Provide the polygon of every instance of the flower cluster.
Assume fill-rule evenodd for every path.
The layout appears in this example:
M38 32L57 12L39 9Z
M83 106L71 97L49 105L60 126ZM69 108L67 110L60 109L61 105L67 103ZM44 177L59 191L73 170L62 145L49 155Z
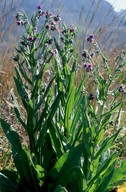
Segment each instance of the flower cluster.
M60 14L56 15L57 16L53 15L53 13L49 11L43 11L42 9L42 5L38 5L38 9L37 11L32 18L32 26L36 31L36 26L41 16L45 16L45 27L47 30L58 31L59 29L59 25L58 27L59 22L61 19ZM24 24L26 24L26 18L24 19L22 19L23 14L21 13L17 13L15 17L17 21L17 25L20 26Z
M68 28L64 26L64 29L60 32L65 36L67 36L69 34L74 37L75 37L76 33L76 29L74 25L70 25L70 27Z
M66 47L64 48L68 50L68 48L71 53L73 52L75 47L73 46L75 35L76 37L76 27L74 25L70 25L70 27L67 27L64 25L61 31L61 35L62 33L61 39L60 37L62 44L63 42L63 46Z
M23 20L22 19L22 14L18 12L15 16L16 22L17 20L17 25L20 26L24 24Z
M89 57L94 57L95 56L95 52L91 51L93 52L88 53L88 51L84 49L82 52L81 56L82 54L82 58L83 57L87 59L91 58Z
M58 26L61 19L60 15L58 14L57 16L53 15L50 11L46 11L45 14L46 22L46 26L45 26L47 30L58 31L59 30L59 26Z

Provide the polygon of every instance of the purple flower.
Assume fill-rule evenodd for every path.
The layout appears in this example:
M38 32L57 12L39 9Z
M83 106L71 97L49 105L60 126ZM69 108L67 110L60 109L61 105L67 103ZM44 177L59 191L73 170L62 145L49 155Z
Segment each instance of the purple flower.
M48 24L45 26L48 31L50 29L50 25Z
M54 31L58 31L59 29L59 27L57 23L53 21L51 24L51 30Z
M38 13L38 14L40 17L44 15L46 15L46 11L39 10Z
M94 35L92 34L87 37L87 41L91 43L94 43L95 39L94 40Z
M90 72L92 69L92 64L90 63L84 63L83 66L85 68L86 72Z
M24 41L21 41L20 44L24 46L28 46L27 45Z
M18 20L17 23L18 26L22 26L23 25L23 21L22 20Z
M89 99L89 100L93 100L94 99L94 95L91 93L90 92Z
M70 31L71 33L75 33L75 31L76 31L74 26L72 24L70 27Z
M67 33L67 30L65 29L60 32L64 35Z
M87 50L83 50L82 53L82 57L89 58Z
M27 39L28 41L32 42L36 39L34 37L30 36L28 36Z
M92 51L90 54L91 57L94 57L95 55L94 51L93 53Z
M61 20L61 19L60 15L58 15L54 17L54 21L57 22Z
M86 67L86 72L90 72L92 69L92 64L88 64L87 69Z
M113 126L114 125L114 121L110 121L109 124L109 125Z
M38 8L39 10L42 9L42 5L38 5Z
M124 92L124 89L125 87L122 83L119 87L119 92Z
M53 41L53 39L49 39L45 42L49 45L51 45Z
M62 42L64 42L64 38L62 37L60 38Z
M49 53L53 56L55 56L55 52L52 50L50 50Z
M87 68L88 64L86 63L84 63L83 66L85 69Z
M48 11L46 11L45 15L47 20L51 20L49 19L53 17L53 16L52 12Z

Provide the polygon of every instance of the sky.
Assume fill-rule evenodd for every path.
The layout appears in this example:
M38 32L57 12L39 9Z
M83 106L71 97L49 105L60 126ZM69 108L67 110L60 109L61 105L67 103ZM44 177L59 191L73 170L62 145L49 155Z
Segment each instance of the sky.
M126 9L126 0L105 0L107 1L113 5L115 10L115 11L119 11L123 9Z

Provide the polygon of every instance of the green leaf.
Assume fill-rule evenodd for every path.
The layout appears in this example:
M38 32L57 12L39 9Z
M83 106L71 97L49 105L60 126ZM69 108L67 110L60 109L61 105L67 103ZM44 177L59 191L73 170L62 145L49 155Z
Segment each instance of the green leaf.
M33 108L33 104L31 99L28 104L28 109L27 122L27 132L29 136L33 133L34 128L33 119L34 115Z
M71 176L73 173L74 168L80 165L80 158L83 152L84 148L84 144L79 144L79 145L73 148L67 152L62 155L56 163L56 164L52 170L49 175L51 178L53 184L53 188L55 183L55 186L60 183L62 185L65 187L69 182L71 180Z
M23 65L20 65L19 63L19 68L22 75L25 80L31 85L33 84L31 80L28 76L28 74L27 74L25 69L24 69ZM15 72L17 70L16 66L15 68Z
M76 106L76 109L74 113L74 118L73 116L71 127L71 135L70 142L71 144L75 144L76 142L77 140L78 142L77 138L78 132L82 131L81 130L81 128L80 128L78 120L81 118L81 111L79 105L79 103L77 108Z
M69 81L69 85L68 92L70 93L72 89L75 85L75 73L73 71L70 75Z
M0 192L16 192L17 190L16 186L12 183L10 179L5 176L4 174L0 173Z
M9 178L14 185L17 186L17 184L19 180L19 172L18 174L17 170L13 170L12 172L12 170L4 169L0 171L2 172L0 173L4 174L7 178Z
M25 129L26 131L26 125L24 121L23 120L21 113L20 108L18 104L17 100L13 91L13 90L10 91L12 99L12 100L14 107L15 113L18 119L22 125Z
M58 185L54 191L52 192L68 192L66 188L61 186L62 185Z
M95 142L96 146L97 145L101 143L102 142L104 137L105 131L103 128L101 128L95 137L94 141L95 139Z
M120 106L122 103L122 101L118 103L116 105L116 102L114 106L112 106L111 110L106 113L102 114L101 113L101 117L105 117L107 115L112 114L112 112L114 112L116 108Z
M95 182L97 182L97 179L103 177L107 176L105 175L108 174L108 170L112 164L115 164L115 162L117 159L117 155L113 154L111 156L103 162L102 163L99 167L95 175L94 174L94 178L93 176L87 185L88 186L88 190L94 183Z
M78 167L74 167L72 171L70 183L68 186L69 191L76 192L82 192L83 191L84 177L83 172L80 166L76 166Z
M111 180L110 181L109 185L115 184L121 180L122 179L126 177L126 160L124 160L120 163L122 164L117 168L117 166L114 170L113 176Z
M51 169L52 169L53 164L52 161L53 157L54 159L55 154L51 141L49 133L48 133L43 137L45 138L40 140L42 141L39 145L40 156L42 163L42 165L44 169L44 173L45 171L46 173ZM43 136L42 134L41 136Z
M35 109L35 113L38 109L40 109L41 104L43 103L49 92L52 86L53 80L54 82L55 77L53 77L47 86L46 90L45 91L43 97L42 95L39 103L38 103Z
M32 100L30 100L28 104L28 108L27 123L27 128L26 128L29 138L30 145L30 149L32 153L36 153L37 151L35 144L34 131L34 121L35 117L34 119L34 113Z
M59 139L57 135L57 132L56 132L54 124L52 122L48 122L49 132L50 132L50 136L52 143L52 145L55 151L57 158L60 158L62 155L63 153L62 150L63 152L62 148L62 144Z
M20 153L22 149L22 148L19 136L15 129L8 123L5 121L1 119L0 118L0 122L3 130L7 138L11 144L14 151L17 151L15 152Z
M106 127L106 126L108 123L112 115L111 113L106 113L108 114L105 114L103 119L101 123L101 127L104 127L102 128Z
M107 149L112 147L113 145L113 143L116 139L119 133L122 129L123 128L120 129L113 135L109 138L106 138L103 142L99 150L98 149L98 153L97 151L94 157L96 159L104 153Z
M69 136L72 122L72 114L75 104L74 100L75 98L75 94L76 90L74 86L71 90L68 100L66 104L65 111L65 128L67 132L67 136Z
M24 178L21 178L25 180L23 181L27 181L27 184L30 190L31 188L34 192L38 192L39 190L39 181L38 174L37 170L38 171L35 167L33 163L32 159L28 150L24 148L23 147L21 156L22 158L22 163L24 174Z
M101 178L101 182L100 182L96 191L97 192L101 192L99 191L106 192L106 190L113 176L113 174L115 167L115 163L113 163L106 172L106 174L102 177Z
M23 179L24 177L24 168L22 162L22 148L21 143L19 137L19 136L15 130L11 125L4 121L5 120L0 119L1 125L5 134L7 138L11 144L12 145L13 157L15 163L16 169L17 167L18 172Z
M47 124L49 128L50 135L52 142L52 144L54 147L58 157L59 158L62 154L60 147L60 145L61 147L60 142L58 138L56 133L55 126L53 124L52 120L56 112L59 107L59 105L61 97L62 94L60 92L55 99L51 107L51 109L49 113L48 119L47 120Z
M56 38L54 38L54 42L57 50L58 50L58 52L62 58L62 52L61 48L57 42Z
M27 93L22 81L17 77L18 78L14 77L15 84L19 95L26 110L27 112L28 108L27 103L28 97L28 93Z

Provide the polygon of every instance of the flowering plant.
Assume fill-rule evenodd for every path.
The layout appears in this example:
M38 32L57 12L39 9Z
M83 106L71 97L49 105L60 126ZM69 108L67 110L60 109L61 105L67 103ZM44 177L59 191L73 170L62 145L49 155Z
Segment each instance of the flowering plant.
M59 27L59 23L61 19L59 14L56 16L48 11L43 11L41 6L38 6L38 11L31 17L31 23L24 12L16 14L17 25L24 26L26 32L22 37L18 47L15 52L14 59L17 63L14 79L18 94L22 102L23 114L20 106L13 91L11 89L11 96L16 116L21 126L27 134L28 142L24 145L21 143L19 135L15 128L3 119L0 119L1 125L5 134L12 146L13 157L16 169L12 172L4 170L0 173L0 188L1 192L20 191L26 192L31 191L38 192L42 191L55 192L67 191L76 192L98 192L100 191L105 192L114 187L120 179L124 178L124 171L126 171L125 161L124 160L118 168L117 160L118 154L111 149L121 130L119 127L112 135L108 135L107 132L115 111L118 111L114 125L116 128L116 123L119 117L122 108L123 102L118 100L119 94L125 95L124 84L126 80L122 80L121 85L117 88L112 89L112 85L116 79L120 77L121 71L125 63L123 59L118 61L113 73L106 59L99 49L99 55L101 56L104 66L102 72L98 61L93 58L93 54L83 51L81 59L77 51L77 47L73 40L77 34L76 29L72 24L69 28L65 25ZM90 35L90 38L87 38L88 43L92 43L93 48L98 48L93 35ZM43 16L45 19L41 29L37 29L39 21ZM77 84L77 77L79 69L84 70L80 77L80 80ZM91 82L94 83L94 88L90 87ZM55 31L59 33L54 35ZM110 102L107 101L111 98Z

